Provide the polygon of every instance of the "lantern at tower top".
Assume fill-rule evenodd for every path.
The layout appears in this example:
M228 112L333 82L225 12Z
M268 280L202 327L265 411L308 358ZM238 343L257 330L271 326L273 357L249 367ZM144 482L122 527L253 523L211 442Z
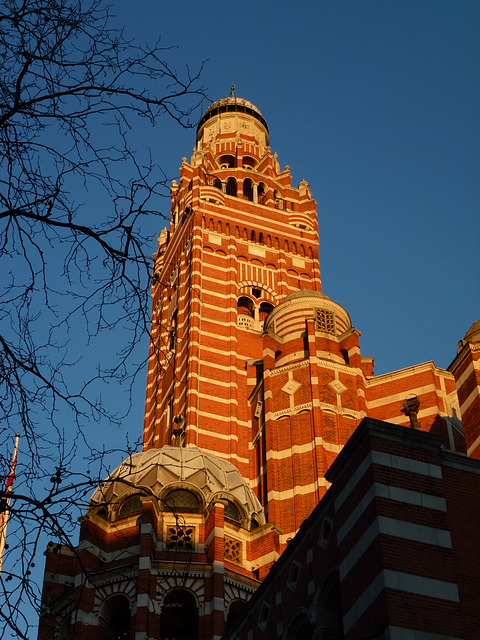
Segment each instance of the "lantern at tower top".
M219 136L230 136L240 135L253 138L262 147L269 147L269 131L266 121L258 108L249 101L235 96L231 96L214 102L206 111L200 120L197 127L197 144L200 149L203 144L207 144Z

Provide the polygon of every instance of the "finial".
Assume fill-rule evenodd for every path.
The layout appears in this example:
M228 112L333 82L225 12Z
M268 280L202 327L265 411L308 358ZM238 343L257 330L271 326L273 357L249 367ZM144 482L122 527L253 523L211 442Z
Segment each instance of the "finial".
M230 93L230 97L234 97L235 84L232 84L231 86Z

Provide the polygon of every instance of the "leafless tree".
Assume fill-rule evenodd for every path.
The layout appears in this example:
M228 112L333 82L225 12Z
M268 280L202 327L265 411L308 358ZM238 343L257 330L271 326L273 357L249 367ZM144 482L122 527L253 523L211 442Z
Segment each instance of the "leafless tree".
M166 177L148 154L141 155L131 144L136 118L146 119L152 124L165 115L187 128L195 122L204 91L200 84L201 66L193 72L186 66L180 72L169 64L170 51L157 43L150 47L129 40L101 0L4 0L0 20L0 321L0 473L7 473L14 432L21 432L21 447L10 520L10 540L17 539L24 549L16 557L11 543L9 551L17 561L16 570L2 571L0 607L4 634L31 637L21 604L26 597L36 602L37 593L28 578L42 530L67 542L82 504L81 498L106 471L105 452L87 442L91 422L120 422L122 414L110 409L101 393L105 383L128 383L137 366L126 363L143 331L147 330L151 242L146 242L149 216L158 212L159 197L165 196ZM78 364L88 346L97 349L100 335L110 336L113 326L122 328L122 344L115 354L104 351L92 375L85 379ZM79 454L85 457L81 474L77 474Z

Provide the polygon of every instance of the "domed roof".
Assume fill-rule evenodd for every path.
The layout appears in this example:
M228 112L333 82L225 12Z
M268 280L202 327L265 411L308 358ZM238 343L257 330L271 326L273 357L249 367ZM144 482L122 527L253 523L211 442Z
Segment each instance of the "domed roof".
M251 115L263 125L266 131L266 133L268 138L268 127L267 123L259 109L248 100L234 96L220 99L209 106L200 120L197 126L197 140L198 140L204 124L211 118L220 114L230 112L236 112L245 113Z
M471 326L466 333L464 339L465 341L474 342L479 342L480 340L480 320L476 320Z
M207 109L204 115L210 111L219 107L227 106L228 105L236 107L243 108L247 108L261 115L261 112L254 104L247 100L236 96L228 96L230 97L223 98L213 103Z
M303 335L305 328L305 320L310 319L318 320L318 314L324 311L332 325L332 330L328 329L327 333L332 333L338 337L352 327L350 316L344 308L319 291L303 289L291 293L283 299L267 317L264 326L265 330L273 329L276 334L285 340L295 340ZM319 328L322 322L318 323L319 330L327 330Z
M177 489L196 489L203 497L205 504L212 502L215 497L230 499L242 506L249 518L253 513L261 525L265 523L262 506L238 470L233 464L197 447L184 447L165 446L159 449L154 448L147 451L134 454L128 458L111 473L108 479L97 488L90 501L90 508L119 501L124 494L130 494L143 489L159 497L168 493L168 488Z
M317 298L325 300L331 300L326 295L319 291L302 289L302 290L295 291L285 297L282 302L286 302L300 298Z

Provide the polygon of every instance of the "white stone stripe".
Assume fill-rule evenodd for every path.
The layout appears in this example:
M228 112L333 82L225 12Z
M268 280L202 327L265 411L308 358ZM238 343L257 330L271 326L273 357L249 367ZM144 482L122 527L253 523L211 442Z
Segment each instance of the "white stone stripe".
M200 434L211 436L213 439L217 438L221 440L229 440L227 441L233 440L238 441L238 435L231 433L226 434L222 434L217 432L212 432L211 430L198 428L197 431ZM201 412L197 412L198 415L206 415ZM230 421L230 419L225 419L225 421ZM206 414L210 416L212 414Z
M438 406L433 406L429 408L419 411L418 416L419 420L432 416L436 416L447 417L447 413L440 410ZM393 416L388 419L388 422L402 426L409 427L409 421L403 416Z
M389 499L394 501L401 502L441 511L446 511L446 499L423 493L392 486L379 483L374 483L365 494L337 532L337 542L340 543L367 508L371 502L376 497L380 497Z
M98 557L102 556L105 562L110 562L128 559L134 557L140 553L140 546L136 545L113 551L108 552L101 549L96 545L86 540L82 540L79 544L77 548L80 551L86 550L87 551ZM124 524L123 527L115 526L115 529L117 533L123 529L131 528L131 522L130 520Z
M366 611L385 587L418 595L422 595L454 602L459 602L458 586L455 583L447 582L405 573L384 569L374 579L348 611L344 614L343 621L344 633L347 633Z
M372 452L372 462L378 464L389 467L435 478L442 479L442 472L440 466L400 456L385 453L373 450Z
M267 453L267 460L280 460L286 458L290 458L292 454L298 454L310 452L316 447L322 447L326 450L331 452L338 453L343 449L343 445L336 445L326 442L320 437L316 437L312 447L312 443L308 443L303 445L294 445L283 450L279 451L269 450Z
M204 603L204 607L205 615L211 615L215 611L224 611L225 605L223 599L224 598L214 597L211 600Z
M480 360L476 361L473 361L469 363L465 370L456 382L457 389L460 389L467 379L467 378L471 376L475 369L480 370Z
M255 561L247 563L246 569L252 571L259 567L272 562L276 562L280 556L276 551L272 551L268 553L255 559Z
M478 436L473 443L468 449L467 452L467 456L471 456L471 454L480 444L480 436Z
M376 451L369 451L366 456L350 479L335 501L335 510L338 511L341 506L345 501L356 486L367 470L373 463L388 467L435 478L442 478L442 472L440 466L382 452Z
M475 387L464 402L460 405L460 411L462 415L466 412L471 405L479 396L479 392L478 387Z
M376 400L372 400L368 402L368 408L371 409L380 407L386 405L390 404L396 401L401 402L405 401L406 393L391 394L393 395L384 396ZM438 395L438 390L434 384L429 384L409 390L409 394L413 394L419 396L429 393L434 393ZM407 377L413 375L410 373L406 376L399 376L402 377ZM382 385L378 384L379 388ZM371 383L372 385L375 383Z
M324 486L328 488L331 484L324 478L318 478L317 482L306 485L296 485L291 489L283 491L275 491L273 490L268 492L268 500L283 500L287 499L292 498L299 495L305 495L316 491L318 486Z
M431 597L454 602L459 602L459 598L458 585L454 583L396 571L387 569L383 569L383 573L385 580L385 587L409 593Z
M238 400L235 398L222 398L217 395L213 395L207 394L202 391L199 391L195 389L191 391L194 394L199 395L201 401L204 400L208 400L212 402L216 402L225 405L238 405ZM215 381L211 380L213 381L209 381L209 384L214 385Z
M446 548L452 548L450 533L448 531L402 520L395 519L383 516L378 516L373 522L346 556L339 566L340 579L342 580L364 554L367 549L379 534L382 534L441 547Z
M143 607L147 608L149 612L154 612L155 610L155 604L147 593L140 593L137 597L137 608Z
M224 539L224 529L221 527L217 527L215 526L210 533L206 539L204 544L206 548L216 536L218 538L220 539ZM223 562L222 564L222 569L223 567Z
M237 389L238 385L236 382L230 381L227 382L216 379L212 377L200 375L200 376L195 373L191 373L193 374L189 374L189 378L195 378L200 381L212 385L220 386L226 388L230 388ZM221 371L225 372L225 368L221 367Z
M460 637L446 636L414 629L411 629L394 626L389 626L385 629L384 636L385 640L463 640Z
M236 460L240 464L249 464L249 459L241 457L234 453L229 453L225 454L216 450L205 448L207 447L202 447L202 450L209 451L218 457L229 461ZM195 444L190 446L196 446ZM248 482L251 484L253 483Z

